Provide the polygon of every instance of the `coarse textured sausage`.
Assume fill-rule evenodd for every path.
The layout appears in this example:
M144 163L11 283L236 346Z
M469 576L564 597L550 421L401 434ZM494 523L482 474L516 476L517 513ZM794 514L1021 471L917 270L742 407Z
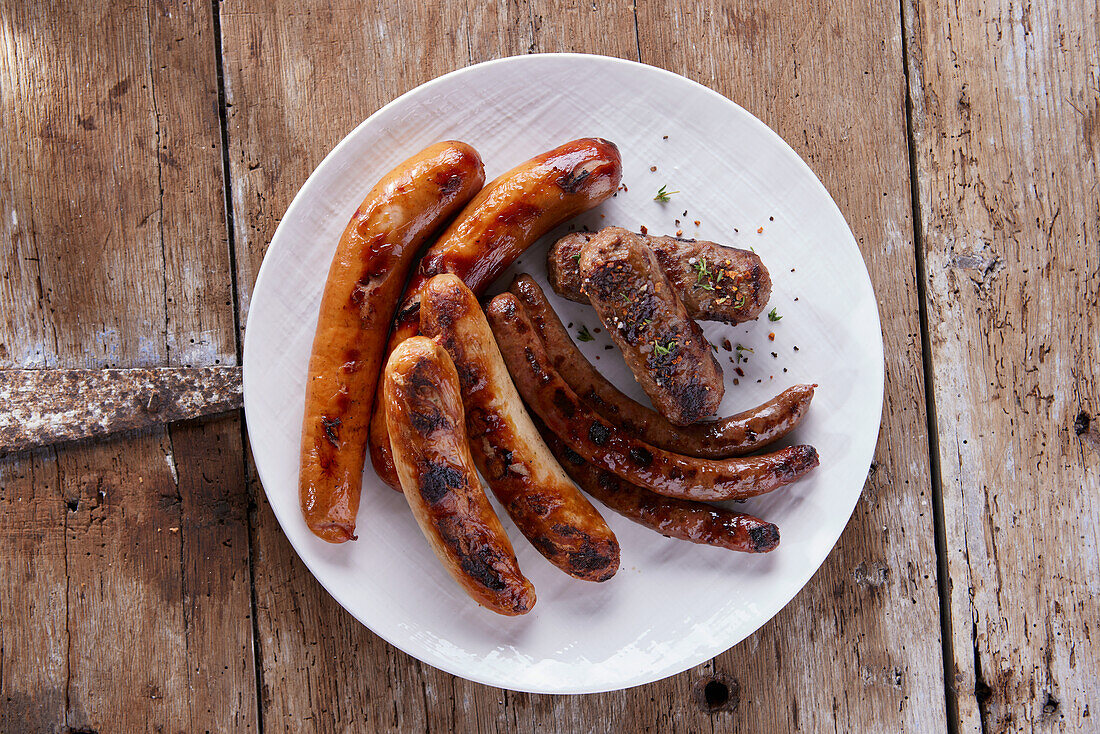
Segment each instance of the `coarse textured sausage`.
M614 143L598 138L582 138L565 144L523 163L489 183L466 207L422 258L405 291L387 347L387 354L404 339L417 333L419 326L419 305L421 289L432 276L443 273L456 274L478 295L531 244L554 227L610 197L619 186L622 170L620 153ZM372 463L379 476L394 488L398 488L386 435L386 427L377 404L371 422L369 443Z
M761 553L773 550L779 543L779 530L775 525L755 517L699 502L663 496L628 483L614 474L588 463L556 436L543 429L547 443L566 471L581 488L614 511L667 537L749 553Z
M614 575L619 565L619 545L613 533L594 506L580 493L544 444L515 389L476 296L457 276L446 274L433 277L423 289L420 312L422 334L432 338L450 354L459 375L470 450L479 471L524 536L552 563L576 578L593 581L605 581Z
M499 614L514 615L528 613L536 601L534 588L520 571L511 543L483 490L468 449L458 375L445 350L427 338L419 337L404 341L388 360L383 379L385 417L389 425L396 468L407 501L417 522L439 560L458 583L478 603Z
M328 274L309 366L302 434L299 484L301 509L309 529L324 540L335 543L354 540L368 430L387 334L411 261L424 241L476 194L485 178L478 152L465 143L450 141L432 145L387 173L364 198L341 237Z
M771 294L771 276L756 252L724 246L708 241L640 234L656 255L659 263L693 319L738 323L757 318L766 306ZM564 298L582 303L588 303L588 297L582 292L578 258L581 248L599 233L575 232L563 237L552 246L547 255L547 276L553 290Z
M719 500L740 499L768 492L794 481L819 464L816 449L806 445L788 447L767 455L716 460L688 457L663 450L633 438L613 426L584 404L551 365L535 328L514 295L505 292L492 300L486 314L519 393L550 430L586 460L635 484L667 496L696 500Z
M690 425L716 412L724 395L724 383L722 371L699 325L692 320L642 237L620 228L605 228L582 249L579 263L584 291L611 338L621 350L625 362L658 411L675 425Z
M730 417L683 427L675 426L657 412L636 402L617 389L586 359L571 338L539 286L529 275L519 275L508 288L521 302L536 328L553 366L582 400L619 428L646 442L669 451L704 458L725 458L754 452L783 437L800 423L811 403L816 385L805 384L793 386L761 405Z

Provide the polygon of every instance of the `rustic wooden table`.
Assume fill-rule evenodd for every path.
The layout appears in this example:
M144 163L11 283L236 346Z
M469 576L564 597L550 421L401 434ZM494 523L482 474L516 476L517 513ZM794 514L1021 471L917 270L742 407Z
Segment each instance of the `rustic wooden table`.
M619 55L682 73L736 100L780 133L820 176L856 232L879 299L887 357L887 395L877 455L862 498L840 542L812 581L774 620L735 648L696 668L656 684L603 695L563 697L509 693L453 678L402 654L359 625L321 590L286 542L255 478L238 414L16 455L0 461L0 731L873 731L1082 731L1098 725L1100 542L1100 16L1094 3L903 0L899 5L805 0L671 2L331 3L235 0L41 3L0 0L0 368L33 368L236 364L256 271L283 212L311 170L348 131L388 100L446 71L502 55L565 50Z

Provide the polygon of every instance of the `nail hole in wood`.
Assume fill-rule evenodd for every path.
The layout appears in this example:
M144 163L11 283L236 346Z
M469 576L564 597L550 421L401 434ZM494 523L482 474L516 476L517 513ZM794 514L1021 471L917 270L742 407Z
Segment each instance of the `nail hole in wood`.
M710 677L701 679L694 684L693 695L696 703L701 710L708 713L715 713L734 710L738 706L740 686L736 680L724 675L716 674Z
M1088 432L1091 420L1089 414L1083 411L1081 411L1076 418L1074 425L1074 431L1076 435L1080 436Z

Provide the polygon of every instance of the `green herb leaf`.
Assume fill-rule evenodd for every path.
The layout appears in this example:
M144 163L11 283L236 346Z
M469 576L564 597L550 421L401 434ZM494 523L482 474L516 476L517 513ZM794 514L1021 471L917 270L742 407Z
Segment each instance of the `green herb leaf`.
M578 332L577 337L579 341L586 342L594 341L594 338L585 325L582 325Z
M738 364L747 358L743 356L743 352L755 353L753 349L746 347L739 343L735 345L736 357L736 361Z
M574 255L573 254L572 258L575 262L579 262L580 256L581 258L581 253L578 253Z
M777 310L773 307L769 313L768 312L768 317L769 321L773 322L777 322L783 318L782 316L777 314Z
M663 346L657 341L653 342L655 351L658 356L667 356L672 353L677 343L675 339L666 343L668 344Z
M667 191L666 186L662 186L659 190L654 198L654 200L662 203L667 202L670 200L671 195L681 193L678 191Z
M696 272L696 287L710 291L714 291L714 285L709 281L713 273L710 269L704 256L692 264Z

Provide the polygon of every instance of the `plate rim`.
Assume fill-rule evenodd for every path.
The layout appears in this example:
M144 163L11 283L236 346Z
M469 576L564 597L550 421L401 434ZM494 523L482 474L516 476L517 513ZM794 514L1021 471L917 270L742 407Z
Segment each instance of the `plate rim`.
M882 413L885 402L885 352L879 303L864 255L846 217L829 191L807 162L774 130L738 103L713 89L677 73L638 61L605 55L568 52L555 52L506 56L455 69L409 89L380 107L350 130L315 167L296 193L283 215L267 247L250 294L241 357L243 406L250 453L252 441L249 427L250 401L248 358L251 340L252 301L270 269L268 255L279 239L279 232L303 203L305 193L330 161L337 159L345 147L376 118L412 95L443 84L454 78L476 73L484 68L512 64L535 64L562 59L582 63L604 63L673 78L733 107L763 134L772 137L824 196L844 223L850 240L863 265L862 276L874 301L873 320L879 337L876 341L878 357L873 363L880 387L876 392L878 424L867 455L868 471L872 463L882 427ZM735 647L771 621L802 591L832 553L847 526L866 487L866 482L855 495L845 519L818 558L810 557L806 574L792 585L793 593L780 601L781 594L757 616L760 621L720 649L702 656L692 655L657 673L625 677L619 685L572 683L551 687L532 685L504 686L499 680L478 674L480 670L460 670L448 659L422 651L423 655L412 652L404 644L374 629L346 601L343 594L326 584L291 538L278 505L268 494L263 468L253 455L253 460L264 494L284 536L315 580L349 615L375 635L417 660L454 676L490 687L537 694L574 695L624 690L664 680L697 666Z

